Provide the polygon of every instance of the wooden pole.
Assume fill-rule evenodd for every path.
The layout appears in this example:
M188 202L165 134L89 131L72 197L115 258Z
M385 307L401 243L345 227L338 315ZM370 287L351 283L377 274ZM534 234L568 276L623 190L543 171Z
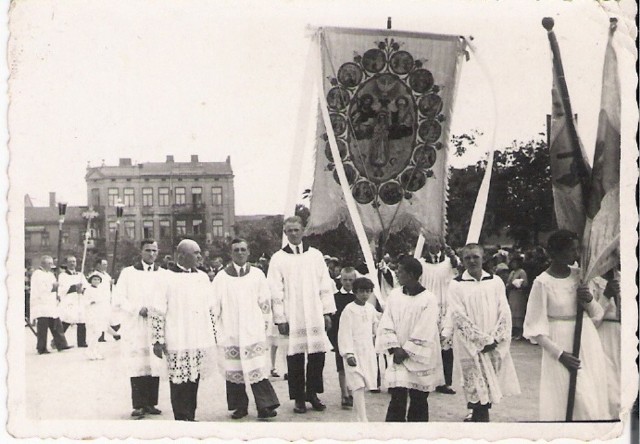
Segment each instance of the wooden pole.
M553 33L554 19L547 17L542 20L542 25L547 31L550 45L553 56L553 66L555 77L557 78L559 91L562 102L573 149L573 154L576 159L581 159L582 155L579 140L574 122L573 115L559 49L558 43L554 32ZM570 423L573 419L573 413L575 402L577 379L577 370L570 370L570 375L566 414L566 421ZM577 358L580 352L583 315L582 307L578 301L577 307L574 333L572 354ZM586 204L586 198L589 194L589 179L590 173L582 161L576 161L574 164L578 169L577 173L582 186L582 197ZM583 233L575 233L580 236Z

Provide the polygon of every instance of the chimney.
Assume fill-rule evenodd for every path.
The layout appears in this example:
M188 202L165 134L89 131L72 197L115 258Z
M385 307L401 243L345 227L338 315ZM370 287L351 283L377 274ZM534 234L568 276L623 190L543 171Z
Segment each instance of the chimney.
M191 158L191 163L197 163L199 162L198 157L198 155L193 155L192 153Z
M174 163L174 156L172 155L167 155L166 158L166 163Z
M49 207L54 208L58 207L57 206L56 197L56 193L54 192L49 192Z
M119 166L130 166L132 165L131 158L120 158L119 161Z

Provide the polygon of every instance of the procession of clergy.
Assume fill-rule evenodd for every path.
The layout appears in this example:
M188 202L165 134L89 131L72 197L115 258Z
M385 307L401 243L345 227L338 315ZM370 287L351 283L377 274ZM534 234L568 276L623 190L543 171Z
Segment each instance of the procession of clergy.
M335 351L343 408L353 407L356 420L367 421L364 391L379 391L382 379L391 396L386 421L429 421L428 394L433 391L451 394L454 352L462 374L462 384L469 414L466 421L489 422L489 409L504 397L521 393L510 352L511 316L502 279L483 270L483 247L474 243L461 248L463 272L458 272L458 258L450 248L442 251L440 260L419 260L405 255L394 272L381 260L377 276L360 275L351 267L342 268L338 292L321 252L302 241L303 221L295 216L284 220L285 247L272 256L267 275L248 263L249 247L243 238L231 241L231 262L211 280L197 268L203 257L196 241L185 239L177 245L176 262L165 269L157 265L158 247L154 239L141 242L141 261L122 270L110 296L122 319L110 319L108 290L112 282L104 267L86 277L75 270L75 258L67 258L67 268L57 279L52 271L53 260L47 255L32 277L32 310L38 322L38 353L47 353L47 329L53 333L53 344L60 351L69 348L63 333L72 323L77 325L77 345L87 348L89 359L100 359L94 344L104 330L123 343L123 356L131 383L132 417L138 419L162 413L157 407L160 377L168 377L174 419L195 422L199 382L213 372L222 371L226 382L227 405L233 420L248 416L247 384L251 387L259 419L274 418L280 402L269 380L271 364L269 357L273 344L286 349L288 390L295 414L305 414L308 403L315 412L327 409L317 394L324 393L323 374L326 352ZM540 420L563 421L569 375L565 368L580 367L574 418L585 420L617 418L619 404L615 392L614 346L603 348L593 326L602 320L603 310L589 289L574 282L557 301L547 291L555 286L553 272L532 289L524 334L543 347L540 399ZM580 359L569 354L564 337L575 321L576 300L586 308L585 331L596 335L584 339ZM554 248L565 251L575 240L560 231ZM567 252L557 267L561 275L564 262L571 264L576 259ZM380 291L376 297L371 279L378 280ZM551 312L560 304L565 319ZM562 339L554 334L558 325L564 330ZM122 324L118 332L108 326ZM87 311L80 317L81 305Z

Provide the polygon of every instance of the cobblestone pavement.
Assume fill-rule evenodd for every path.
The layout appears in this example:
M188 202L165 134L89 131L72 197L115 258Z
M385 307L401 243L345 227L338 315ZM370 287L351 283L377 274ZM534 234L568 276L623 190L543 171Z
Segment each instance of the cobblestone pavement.
M130 420L131 407L129 379L120 357L121 343L112 341L99 344L99 350L106 358L101 361L88 361L83 350L75 348L60 353L55 352L45 355L38 355L35 350L35 337L27 329L26 365L27 414L30 419L93 419ZM539 347L522 341L512 343L511 351L522 390L521 395L507 398L491 409L491 422L536 421L538 414L538 394L541 352ZM281 378L272 378L272 382L282 404L274 421L293 422L348 422L354 419L353 412L340 408L340 391L332 353L327 355L324 373L325 393L320 396L328 408L323 412L310 411L303 415L293 413L293 402L288 400L287 382ZM225 388L223 378L217 375L201 381L196 416L197 421L232 421L226 408ZM466 405L460 385L460 377L457 367L454 371L454 388L458 393L454 395L430 393L429 400L430 421L461 422L467 414ZM370 421L384 421L390 395L384 390L380 393L366 393L367 412ZM169 383L165 380L160 383L160 398L158 406L164 413L143 420L173 420L169 396ZM255 408L251 403L249 416L237 422L255 422ZM75 338L73 326L66 337ZM284 374L284 363L279 364L279 373ZM252 403L252 396L248 390L249 397Z

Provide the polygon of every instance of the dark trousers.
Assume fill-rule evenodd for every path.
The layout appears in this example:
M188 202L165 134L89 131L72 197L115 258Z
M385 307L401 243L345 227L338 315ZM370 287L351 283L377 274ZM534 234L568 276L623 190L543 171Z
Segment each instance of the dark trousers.
M489 411L491 407L491 403L486 404L474 403L468 403L466 408L472 409L472 413L471 422L490 422Z
M86 338L86 324L84 323L78 323L76 324L77 330L77 346L80 347L87 347ZM66 332L71 324L62 321L63 331Z
M255 400L257 410L270 409L275 409L280 405L276 394L269 380L265 379L251 385L251 389ZM226 391L228 410L247 410L249 400L246 393L245 383L238 384L226 381Z
M63 349L68 347L66 339L63 333L62 326L58 318L45 317L37 318L37 351L41 353L46 351L47 347L47 340L48 330L50 330L52 335L55 346L58 349Z
M402 387L394 387L389 389L391 397L385 421L388 422L428 422L429 418L428 407L428 402L427 398L429 393L413 389L409 389ZM408 412L407 411L407 397L410 400Z
M145 407L152 407L158 404L159 381L159 377L147 376L130 377L131 387L131 396L133 409L139 409Z
M447 350L442 350L441 353L443 364L444 376L446 385L451 386L452 384L453 361L454 361L453 349L449 349Z
M323 393L323 379L322 375L325 361L325 352L307 354L306 379L305 378L305 354L301 353L287 356L289 396L291 400L304 401L311 396L319 393Z
M177 384L170 382L170 397L175 420L184 421L194 421L197 404L197 394L199 383L199 376L196 382L188 381L184 383Z

